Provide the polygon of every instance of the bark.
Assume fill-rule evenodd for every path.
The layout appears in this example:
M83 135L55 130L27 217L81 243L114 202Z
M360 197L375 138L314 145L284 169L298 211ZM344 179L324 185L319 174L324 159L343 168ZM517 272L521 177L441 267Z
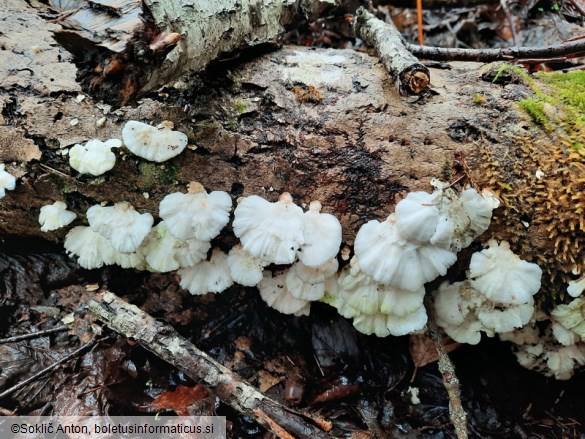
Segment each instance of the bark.
M327 10L339 10L356 11L358 0L246 0L242 1L230 0L213 1L201 0L101 0L87 3L60 20L66 28L57 32L58 40L75 54L80 66L80 77L85 88L106 99L116 102L128 103L137 93L144 94L180 77L189 71L196 72L202 71L211 61L232 56L248 47L276 43L287 27L300 19L314 19ZM169 35L182 36L179 42L173 38L169 46L157 47L157 42Z
M279 437L292 438L319 438L324 439L332 437L312 424L305 418L264 395L231 371L200 350L170 327L147 314L134 305L128 304L112 293L107 292L88 303L88 309L109 327L123 335L134 340L143 347L182 371L189 377L205 386L225 403L241 413L251 418Z
M2 29L0 59L0 162L7 163L7 170L18 177L17 187L0 200L0 235L38 236L62 242L67 229L42 234L37 219L41 206L63 200L79 217L70 227L86 224L85 212L92 204L126 201L157 218L159 201L170 192L183 191L190 181L198 180L209 190L225 190L235 198L255 194L274 201L282 191L290 192L297 203L306 205L316 199L342 222L344 242L351 244L360 225L372 219L385 219L405 192L418 190L431 191L430 179L457 180L465 174L509 198L508 186L525 195L521 212L515 204L497 212L491 230L483 238L514 239L515 250L529 260L535 255L546 255L547 264L555 264L556 252L546 218L537 223L531 196L542 183L533 178L536 171L550 165L525 158L524 149L532 147L516 143L514 135L529 136L533 125L514 101L528 96L531 91L521 84L500 85L481 81L477 64L452 64L451 70L431 68L432 92L423 97L402 99L377 58L353 51L288 47L241 64L234 63L192 78L189 83L181 81L128 107L114 108L81 93L70 55L51 40L57 25L38 18L45 6L34 3L40 11L33 10L20 0L10 0L0 5ZM69 165L65 153L72 145L92 139L120 138L124 122L134 119L156 124L167 119L188 136L190 145L180 156L163 164L150 163L120 149L115 169L98 178L78 175ZM228 230L224 238L233 241Z

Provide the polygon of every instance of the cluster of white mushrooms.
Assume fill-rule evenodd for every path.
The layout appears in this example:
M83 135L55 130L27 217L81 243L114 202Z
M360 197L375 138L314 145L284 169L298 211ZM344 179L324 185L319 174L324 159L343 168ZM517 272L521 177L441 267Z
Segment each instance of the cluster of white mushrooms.
M254 195L240 198L233 214L232 230L240 242L226 253L210 244L230 221L232 198L225 192L215 191L208 193L200 183L190 182L187 193L177 192L166 195L159 205L160 222L155 225L152 214L138 212L127 202L89 207L87 214L88 226L76 226L66 235L65 246L68 254L76 256L81 267L91 269L113 264L155 272L178 271L181 286L194 295L222 292L235 283L249 287L257 287L263 300L270 306L284 314L309 315L311 301L322 301L333 306L361 332L380 336L409 334L423 329L428 321L424 304L425 284L445 274L457 259L457 252L468 246L489 227L493 211L500 202L490 191L477 192L472 187L459 193L435 180L433 193L412 192L396 205L395 211L383 222L373 220L363 225L356 235L353 259L339 274L338 255L342 239L341 225L333 215L321 212L320 201L311 202L306 211L295 204L289 193L282 193L275 203ZM559 379L568 379L577 366L585 365L585 300L579 296L585 287L585 277L569 284L568 292L577 299L567 305L558 305L550 316L534 312L533 295L540 289L541 269L513 254L508 243L491 240L484 250L472 256L467 280L453 284L443 283L433 295L437 323L455 340L462 343L478 344L482 332L515 343L519 363ZM75 145L69 152L70 165L79 172L98 176L112 169L117 161L112 149L124 145L134 154L150 161L163 162L181 153L187 145L187 135L172 130L172 123L164 122L156 127L130 120L122 130L123 141L92 139L84 145ZM76 217L61 200L41 208L39 219L41 230L47 232L70 224ZM15 187L15 180L0 163L0 198Z

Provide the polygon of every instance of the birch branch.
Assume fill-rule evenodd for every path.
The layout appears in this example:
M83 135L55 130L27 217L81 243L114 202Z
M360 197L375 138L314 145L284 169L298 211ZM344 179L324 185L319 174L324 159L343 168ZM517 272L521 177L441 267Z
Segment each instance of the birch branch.
M171 327L155 319L135 306L127 303L111 292L105 292L88 303L89 310L114 331L135 340L142 346L156 355L184 372L194 380L202 383L225 403L241 413L252 418L261 425L279 437L310 438L327 439L329 435L296 413L264 395L231 371L200 350L180 335Z
M430 72L414 55L407 50L405 43L396 27L377 18L360 6L356 13L354 21L354 28L357 36L361 38L369 45L375 48L381 61L388 71L390 76L398 80L400 90L408 94L421 94L427 87L430 81Z

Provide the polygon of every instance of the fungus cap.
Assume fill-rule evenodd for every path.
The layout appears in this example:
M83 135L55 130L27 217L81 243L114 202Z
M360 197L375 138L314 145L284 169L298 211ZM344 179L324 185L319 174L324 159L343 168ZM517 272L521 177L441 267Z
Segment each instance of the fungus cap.
M285 192L279 196L279 201L272 203L258 196L253 195L242 199L236 208L234 214L233 228L235 235L240 239L244 249L254 256L274 264L292 264L295 260L298 249L304 242L304 221L302 209L293 203L291 195Z
M213 191L208 194L199 182L190 182L187 195L179 192L166 195L159 205L159 216L164 220L170 232L179 240L195 239L203 241L209 241L217 236L229 221L229 216L232 206L231 197L224 191Z
M98 233L110 241L116 250L120 252L127 253L135 252L149 232L153 224L153 216L149 213L141 214L135 210L133 206L127 202L121 202L114 205L115 206L104 207L100 205L95 205L89 208L87 212L87 217L91 228Z
M51 205L46 205L41 208L38 220L41 227L41 231L46 232L58 229L69 224L74 221L77 215L73 211L68 211L65 203L61 201L57 201Z
M209 293L221 293L233 284L227 264L227 255L215 247L212 251L210 260L202 261L192 267L182 268L177 271L181 278L180 283L180 287L187 289L192 295L203 295Z
M122 131L122 135L125 146L134 154L147 160L157 162L163 162L172 158L180 154L185 148L188 142L188 138L184 133L172 130L172 123L164 122L156 127L137 121L128 121L125 125Z
M153 228L145 239L142 245L142 250L146 256L146 261L151 269L158 272L166 272L176 270L179 268L191 267L206 258L208 251L212 245L207 241L200 241L195 239L191 239L183 241L175 238L168 229L165 222L161 221L158 225Z
M64 246L70 256L72 253L78 257L78 264L84 268L89 269L99 268L105 265L116 264L116 251L109 240L94 231L90 227L82 226L77 226L70 230L66 236Z
M353 319L353 324L356 329L363 334L370 335L374 334L379 337L385 337L391 334L387 324L388 316L384 314L380 313L368 314L364 313L357 316Z
M322 206L319 201L314 201L310 203L308 211L304 213L304 241L300 248L299 258L301 262L307 266L316 267L323 265L329 260L334 259L340 248L342 237L342 229L338 219L330 214L324 213L320 213Z
M292 314L296 316L309 315L310 309L310 302L298 299L289 293L286 287L286 272L272 274L269 270L265 270L262 281L257 286L262 299L271 307L284 314Z
M314 301L322 298L325 293L325 281L336 274L338 267L338 263L336 259L331 259L319 267L310 267L299 261L294 264L287 270L286 281L286 285L289 292L295 297L302 300Z
M472 286L492 301L507 304L517 304L528 303L533 295L540 289L542 271L538 265L522 260L510 250L509 242L503 241L499 244L494 239L487 242L489 247L480 252L473 253L471 260L468 277Z
M9 173L5 171L5 165L2 163L0 163L0 199L4 197L6 190L14 190L16 185L16 178Z
M411 192L396 205L395 212L396 225L403 237L414 243L423 245L430 243L431 238L436 232L441 214L441 191L436 191L430 194L426 192Z
M392 314L393 315L388 315L387 324L388 329L391 335L396 336L400 336L413 333L422 330L426 324L428 319L425 307L421 304L416 310L408 314L400 316Z
M476 314L478 319L487 330L497 333L505 333L524 326L530 321L534 313L534 302L531 297L529 302L521 304L511 304L505 305L499 304L496 306L493 302L487 301L477 310Z
M243 249L241 245L238 244L230 250L227 261L231 276L234 281L240 285L252 287L257 285L263 278L263 269L269 263L259 258L254 257Z
M77 144L70 149L69 154L69 165L81 174L90 174L94 176L99 176L110 170L114 167L116 160L116 155L110 150L121 146L122 142L117 139L111 139L104 142L97 139L91 139L85 145Z
M397 288L381 285L378 286L378 293L380 296L380 311L385 314L391 314L400 317L406 316L418 310L423 304L425 293L424 287L422 287L416 291L402 290Z
M456 255L449 250L429 245L421 246L408 242L402 237L395 223L394 216L390 215L387 220L381 223L375 220L368 222L361 227L356 237L354 246L355 254L359 260L361 270L378 282L404 290L418 291L425 283L445 274L447 270L456 260Z

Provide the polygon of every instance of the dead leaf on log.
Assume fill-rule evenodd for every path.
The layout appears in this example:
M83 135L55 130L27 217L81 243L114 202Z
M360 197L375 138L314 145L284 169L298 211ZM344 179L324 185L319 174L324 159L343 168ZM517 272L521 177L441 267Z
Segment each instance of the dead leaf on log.
M198 384L192 387L179 385L174 391L165 392L156 398L152 403L153 407L159 410L164 410L169 409L175 411L180 416L189 416L190 414L189 407L195 403L208 397L209 397L209 391L203 386Z
M431 339L425 334L411 334L409 344L410 353L414 364L417 369L438 360L438 355ZM461 345L445 335L441 336L441 342L447 354L460 346Z

